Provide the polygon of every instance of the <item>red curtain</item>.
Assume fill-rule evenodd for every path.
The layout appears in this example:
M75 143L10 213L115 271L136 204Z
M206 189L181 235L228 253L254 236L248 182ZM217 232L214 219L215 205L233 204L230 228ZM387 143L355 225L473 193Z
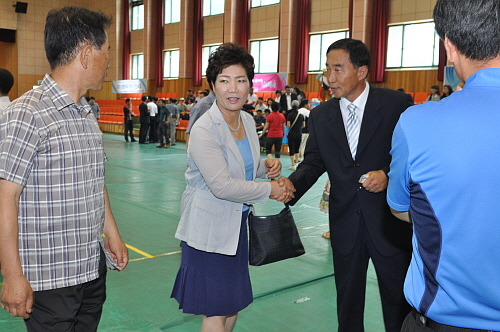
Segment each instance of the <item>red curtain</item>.
M444 81L444 69L446 65L447 61L447 57L446 50L444 46L444 43L440 38L439 43L439 56L438 73L437 71L438 78L437 76L438 81Z
M163 6L164 0L154 0L155 19L154 28L156 31L156 35L155 46L156 44L155 53L155 79L157 87L163 87L164 83L163 78L163 12L164 14Z
M126 80L130 79L131 74L130 61L131 46L130 43L130 17L129 4L129 0L124 0L124 36L123 40L122 63L122 69L123 79Z
M348 22L349 34L349 38L352 38L353 22L353 0L350 0L349 3L349 18Z
M383 82L385 77L385 69L388 34L388 13L389 5L387 0L374 0L373 3L372 22L371 57L372 57L370 81L375 83L378 82Z
M239 43L242 46L248 51L248 43L250 32L249 26L250 18L250 0L240 0L241 2L240 6L241 4L240 11L239 9L240 14L238 18L240 28Z
M310 4L310 0L302 0L298 2L297 19L297 31L296 35L297 39L297 50L295 64L295 82L299 84L306 84L308 80L309 49L310 16L311 16Z
M203 33L203 4L202 0L195 0L193 31L194 36L193 41L194 42L193 49L193 61L194 65L193 78L193 86L201 86L202 82L202 55Z

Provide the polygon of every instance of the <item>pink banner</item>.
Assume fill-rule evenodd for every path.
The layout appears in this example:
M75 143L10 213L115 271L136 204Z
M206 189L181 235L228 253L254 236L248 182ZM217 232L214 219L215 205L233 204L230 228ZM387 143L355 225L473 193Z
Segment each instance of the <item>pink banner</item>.
M287 79L288 73L277 73L275 74L255 74L253 81L253 86L254 92L273 92L277 90L284 90L287 83Z

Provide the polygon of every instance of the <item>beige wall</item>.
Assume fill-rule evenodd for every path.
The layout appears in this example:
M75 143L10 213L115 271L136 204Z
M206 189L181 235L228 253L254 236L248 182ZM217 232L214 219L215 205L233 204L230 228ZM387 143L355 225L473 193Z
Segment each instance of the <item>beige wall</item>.
M311 25L310 32L320 32L336 30L348 30L349 12L349 0L313 0L311 3Z
M422 20L431 20L434 6L435 6L436 0L390 0L390 5L389 24L408 22Z
M30 1L27 14L15 14L10 1L0 0L0 28L13 29L17 30L17 42L13 44L4 43L0 57L0 66L9 69L15 74L16 84L11 97L16 97L28 90L50 70L44 53L43 36L45 18L48 10L68 5L77 5L100 11L112 16L114 22L108 33L111 48L110 59L110 66L103 91L90 94L104 98L116 98L111 92L111 80L122 79L122 41L120 37L123 33L123 12L124 0L44 0ZM279 71L289 72L289 83L293 85L294 81L296 42L295 44L297 6L298 0L281 0L280 4L251 9L250 18L250 40L273 38L280 38L279 63ZM167 80L163 88L156 88L150 80L150 93L171 91L184 95L187 88L192 88L193 56L192 43L193 39L192 20L195 0L181 0L181 22L165 25L163 49L180 49L180 78L176 80ZM334 31L348 29L349 13L349 0L311 0L311 33ZM204 18L203 44L216 44L236 41L238 37L237 15L240 4L239 0L225 0L226 14ZM436 0L390 0L390 15L389 22L392 24L432 19L432 11ZM145 53L145 72L148 79L154 77L154 47L150 21L146 16L145 30L131 31L131 53ZM354 37L369 43L370 35L369 29L371 0L354 0ZM144 0L146 6L145 15L152 15L151 6L152 0ZM10 57L16 57L15 62Z

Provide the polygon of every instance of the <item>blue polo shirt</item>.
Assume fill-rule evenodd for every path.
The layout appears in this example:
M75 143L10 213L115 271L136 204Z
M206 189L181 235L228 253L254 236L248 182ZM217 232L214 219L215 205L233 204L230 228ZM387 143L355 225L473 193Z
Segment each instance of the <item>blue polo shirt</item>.
M394 131L391 154L392 158L387 199L390 206L397 211L410 211L413 224L413 256L406 278L404 292L409 303L421 313L440 323L459 327L500 331L500 69L492 68L479 70L469 78L463 89L440 101L426 103L412 107L403 113Z

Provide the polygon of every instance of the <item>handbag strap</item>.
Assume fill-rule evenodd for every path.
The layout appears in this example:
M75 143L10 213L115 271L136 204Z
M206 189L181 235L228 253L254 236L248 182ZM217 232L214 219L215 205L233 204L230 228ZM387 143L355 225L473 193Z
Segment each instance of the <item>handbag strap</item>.
M290 129L293 127L297 120L300 115L300 114L297 110L298 113L294 121L290 127Z

